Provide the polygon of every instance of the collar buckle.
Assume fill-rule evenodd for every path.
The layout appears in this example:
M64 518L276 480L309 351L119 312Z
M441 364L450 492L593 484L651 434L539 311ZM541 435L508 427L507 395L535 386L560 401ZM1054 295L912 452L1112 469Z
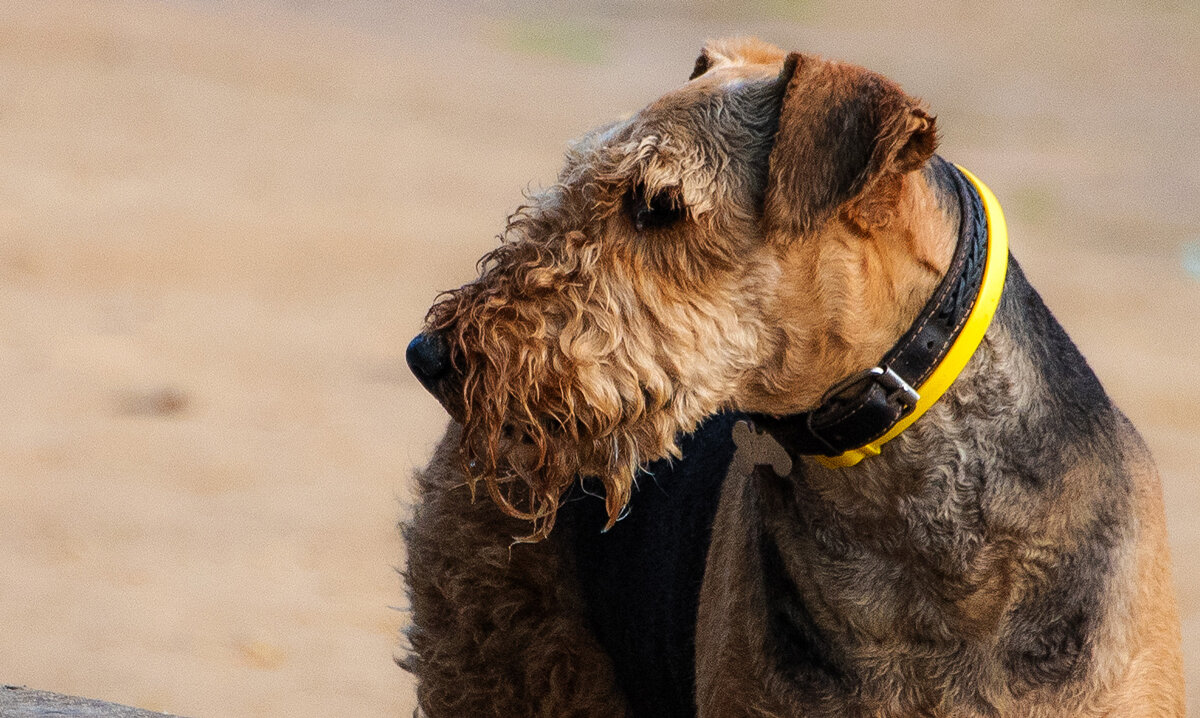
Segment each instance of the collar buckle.
M880 374L874 375L877 382L887 390L889 400L895 400L905 407L905 414L913 410L921 398L919 392L889 367L876 367L870 371L883 370Z
M869 384L873 382L884 390L884 398L889 405L898 405L898 410L890 420L892 424L910 414L916 409L920 394L905 380L889 367L876 366L851 375L833 385L821 398L819 410L805 413L805 427L809 435L819 445L826 456L838 456L846 450L840 449L822 433L832 424L845 420L844 405L851 403L861 404L867 401L870 391Z
M837 401L839 396L851 388L872 380L880 385L885 391L889 401L895 401L905 408L904 415L910 412L916 407L921 395L905 380L889 367L876 366L854 374L838 382L825 392L821 400L821 405Z

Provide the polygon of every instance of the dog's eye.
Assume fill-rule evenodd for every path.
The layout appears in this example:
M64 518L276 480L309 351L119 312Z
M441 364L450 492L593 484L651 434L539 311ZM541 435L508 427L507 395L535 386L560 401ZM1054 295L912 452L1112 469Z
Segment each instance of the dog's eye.
M663 190L648 196L644 187L639 186L630 193L627 201L629 214L635 228L639 231L651 230L667 228L681 221L686 216L686 210L676 190L670 189Z

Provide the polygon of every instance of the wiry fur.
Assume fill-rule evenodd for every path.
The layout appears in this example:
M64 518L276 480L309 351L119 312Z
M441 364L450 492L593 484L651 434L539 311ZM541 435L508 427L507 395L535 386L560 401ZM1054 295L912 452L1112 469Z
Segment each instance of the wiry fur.
M516 212L498 248L482 260L478 280L446 295L430 310L427 331L445 339L454 370L433 388L457 422L420 480L421 500L406 533L413 612L411 668L419 677L421 706L430 716L637 715L613 677L612 658L597 638L649 628L601 625L581 587L571 546L552 527L565 491L583 474L600 478L610 528L630 498L636 471L654 459L679 455L677 437L721 409L788 415L811 408L838 379L875 364L911 323L948 267L959 229L957 200L941 186L934 118L893 83L862 68L781 51L752 39L709 43L686 84L628 120L597 130L572 147L558 183ZM831 470L804 459L784 478L763 467L725 480L700 587L695 660L696 712L702 716L1181 716L1180 652L1156 473L1143 445L1014 264L996 320L967 370L939 403L877 456L852 469ZM495 502L471 502L471 487L482 480ZM510 546L531 520L537 544Z
M746 482L727 482L717 517L699 610L697 683L700 715L909 716L1180 716L1182 709L1173 602L1160 577L1165 546L1160 517L1134 504L1159 488L1145 448L1088 371L1063 376L1046 371L1057 364L1087 367L1014 264L994 328L950 393L882 455L853 468L832 470L805 461L785 480L761 468ZM1148 575L1157 575L1153 607L1145 604L1139 588ZM1153 697L1134 666L1154 664ZM755 673L743 669L746 654L768 656ZM1135 706L1127 700L1132 691L1147 702ZM756 617L749 621L729 621L733 615Z

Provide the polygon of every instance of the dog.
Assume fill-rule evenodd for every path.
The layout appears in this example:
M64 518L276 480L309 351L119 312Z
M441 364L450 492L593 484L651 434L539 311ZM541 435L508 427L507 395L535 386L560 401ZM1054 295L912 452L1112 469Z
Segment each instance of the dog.
M572 145L557 183L518 209L476 280L439 298L407 352L409 366L454 419L428 467L417 475L419 501L404 528L412 619L405 667L417 676L420 710L430 716L935 716L940 717L1183 716L1182 667L1159 480L1148 450L1009 255L999 203L981 181L938 156L936 119L892 81L858 66L782 50L752 38L707 43L687 83L628 118L599 128Z

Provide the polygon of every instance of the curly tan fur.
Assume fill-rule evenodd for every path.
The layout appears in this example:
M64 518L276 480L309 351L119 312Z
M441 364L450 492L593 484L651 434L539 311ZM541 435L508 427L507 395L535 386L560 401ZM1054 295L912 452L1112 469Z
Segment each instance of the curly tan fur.
M481 278L441 299L429 312L429 331L446 333L451 339L453 365L462 374L461 387L449 404L464 426L462 451L471 479L484 481L494 499L511 515L535 521L534 537L548 536L561 493L579 473L599 476L606 486L610 520L615 521L628 499L634 471L649 461L678 452L675 437L730 400L730 391L755 364L763 344L763 321L751 302L727 302L726 297L749 297L774 279L775 269L746 262L754 225L753 195L759 191L748 158L729 155L722 136L679 109L696 101L694 97L664 98L635 121L595 133L573 146L559 182L513 214L500 246L481 260ZM635 188L643 198L669 191L687 208L687 226L644 234L630 227L624 212ZM770 123L757 105L713 101L731 135L748 125ZM764 156L770 138L764 127L750 149ZM726 166L729 175L715 173L714 166Z

